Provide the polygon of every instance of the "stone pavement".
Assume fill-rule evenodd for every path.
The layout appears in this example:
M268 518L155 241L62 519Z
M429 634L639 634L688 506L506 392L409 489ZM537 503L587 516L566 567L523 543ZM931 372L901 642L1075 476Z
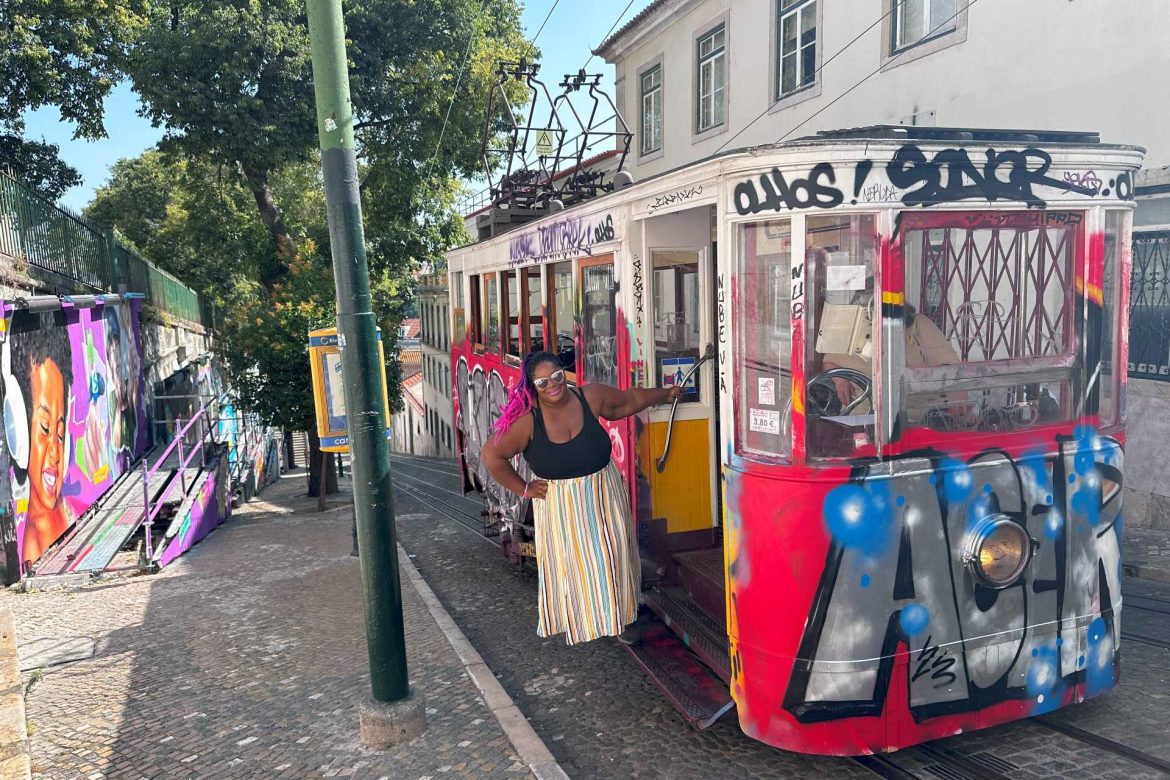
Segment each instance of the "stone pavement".
M350 556L350 513L345 505L317 515L315 500L303 497L304 477L294 472L266 491L174 565L157 575L102 581L78 590L0 594L0 605L14 610L20 646L92 645L92 652L24 675L34 776L48 778L297 778L320 777L403 778L524 778L533 776L503 729L482 695L411 581L411 570L402 579L411 685L425 696L429 729L413 742L382 753L367 749L358 742L357 703L370 692L358 561Z
M1170 584L1170 540L1165 530L1125 527L1124 534L1123 565L1128 576Z

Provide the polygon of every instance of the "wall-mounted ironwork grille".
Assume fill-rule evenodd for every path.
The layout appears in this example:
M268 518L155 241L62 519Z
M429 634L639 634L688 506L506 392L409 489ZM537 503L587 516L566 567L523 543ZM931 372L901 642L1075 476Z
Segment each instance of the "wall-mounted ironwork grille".
M1133 241L1131 286L1130 291L1129 363L1128 368L1129 377L1170 381L1170 283L1170 231L1135 234Z

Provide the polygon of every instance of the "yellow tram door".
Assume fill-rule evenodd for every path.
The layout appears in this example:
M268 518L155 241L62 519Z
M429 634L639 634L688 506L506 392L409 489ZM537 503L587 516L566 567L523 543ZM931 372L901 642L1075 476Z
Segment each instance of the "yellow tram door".
M705 247L648 248L643 288L648 304L643 333L643 349L647 369L646 386L664 387L682 384L688 391L674 410L669 404L650 409L639 449L642 471L650 485L650 530L644 552L669 571L668 578L681 586L714 617L724 615L722 550L718 533L716 433L717 409L717 375L713 349L708 349L715 339L713 278L711 251Z

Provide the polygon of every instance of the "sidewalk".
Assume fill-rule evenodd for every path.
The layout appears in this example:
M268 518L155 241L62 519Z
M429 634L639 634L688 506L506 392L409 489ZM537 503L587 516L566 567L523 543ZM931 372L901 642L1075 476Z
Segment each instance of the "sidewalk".
M305 478L298 470L272 486L172 566L155 576L102 581L76 591L0 594L0 605L14 610L24 675L34 777L52 778L265 778L349 777L372 778L521 778L558 775L550 755L412 567L404 568L402 584L411 685L426 698L428 729L419 739L383 753L364 748L358 740L357 703L370 692L358 559L352 558L348 503L316 513L316 500L304 497Z

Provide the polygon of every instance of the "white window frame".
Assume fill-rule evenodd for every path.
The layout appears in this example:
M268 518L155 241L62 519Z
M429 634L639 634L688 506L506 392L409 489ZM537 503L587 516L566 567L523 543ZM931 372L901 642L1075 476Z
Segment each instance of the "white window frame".
M725 21L720 21L695 38L696 90L695 134L701 136L726 125L728 108L727 67L728 27ZM706 68L710 68L712 76L712 91L704 97L703 90L703 73ZM723 65L723 83L717 87L714 82L715 66L720 60ZM715 98L718 93L722 93L723 101L723 114L716 122L715 111ZM703 122L704 100L708 100L710 104L710 121L706 126ZM723 39L722 44L716 48L714 40L721 32ZM711 40L711 50L703 54L703 44Z
M910 42L899 44L897 36L897 26L900 6L906 0L883 0L882 47L882 71L923 58L948 47L960 44L966 41L968 30L968 8L971 0L957 0L957 14L951 22L951 26L932 35ZM923 0L927 2L924 25L929 25L929 3L936 0Z
M907 49L934 38L954 32L957 27L957 16L942 24L947 25L935 30L931 23L932 9L935 4L944 2L948 0L895 0L893 11L893 27L892 48L894 52ZM899 40L899 33L902 26L901 22L907 4L919 1L922 5L922 16L921 28L915 32L913 39ZM958 12L958 0L955 0L956 10Z
M818 0L776 0L775 59L774 87L772 101L781 101L803 91L814 87L819 81L820 53L820 24ZM805 83L804 63L803 50L808 46L802 45L800 33L805 17L810 14L813 16L814 50L812 81ZM796 47L795 52L787 53L783 50L784 43L783 28L785 19L796 17L797 30ZM796 85L788 91L783 91L784 60L788 53L794 55L796 67Z
M662 154L664 142L664 82L661 56L653 62L649 63L637 72L640 109L640 120L639 157L643 159ZM648 119L647 100L657 97L657 127L647 128ZM644 80L656 73L658 77L658 84L647 91ZM657 130L656 145L648 146L647 141L655 139L653 129Z

